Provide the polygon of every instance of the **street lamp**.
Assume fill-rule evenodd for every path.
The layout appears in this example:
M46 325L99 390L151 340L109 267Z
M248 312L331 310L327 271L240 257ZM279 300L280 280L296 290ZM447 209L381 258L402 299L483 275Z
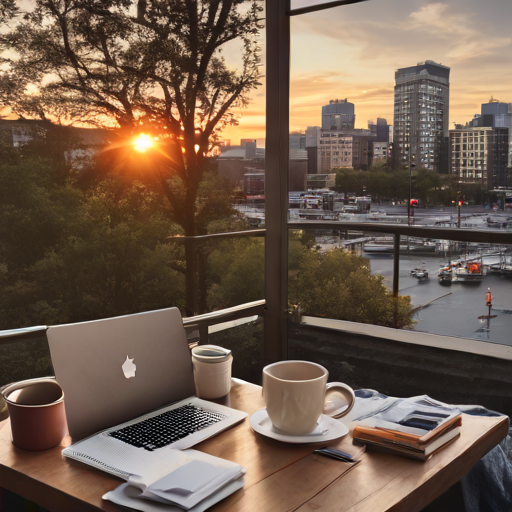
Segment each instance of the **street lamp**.
M461 196L462 192L461 191L457 191L457 207L458 211L457 224L457 228L460 228L461 220L461 205L463 204L462 195Z
M408 206L408 225L411 225L412 201L412 169L416 164L411 162L411 150L409 146L409 166L408 164L409 170L409 185Z

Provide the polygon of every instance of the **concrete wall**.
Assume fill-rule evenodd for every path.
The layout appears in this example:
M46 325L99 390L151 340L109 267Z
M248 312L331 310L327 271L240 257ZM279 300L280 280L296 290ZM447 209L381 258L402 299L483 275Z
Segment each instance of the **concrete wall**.
M330 380L346 382L355 389L370 388L391 396L405 397L426 394L436 399L454 404L477 404L508 415L512 415L512 361L426 346L414 345L396 341L307 326L289 322L289 359L301 359L314 361L326 367L330 373Z

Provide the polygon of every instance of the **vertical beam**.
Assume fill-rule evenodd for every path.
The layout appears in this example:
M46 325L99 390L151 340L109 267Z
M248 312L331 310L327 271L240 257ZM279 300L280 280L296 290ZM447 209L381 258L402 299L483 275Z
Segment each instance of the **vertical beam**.
M263 354L266 363L287 358L287 313L288 281L288 174L289 128L290 36L289 0L267 0L266 5L266 110L265 183L265 293L266 305Z

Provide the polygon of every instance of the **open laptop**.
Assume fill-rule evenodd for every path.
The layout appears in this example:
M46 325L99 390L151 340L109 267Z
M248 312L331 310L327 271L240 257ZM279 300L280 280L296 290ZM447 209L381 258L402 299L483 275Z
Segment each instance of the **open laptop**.
M69 431L74 443L63 451L63 455L74 458L126 479L139 468L133 463L148 464L161 458L163 451L169 449L186 449L219 432L243 420L248 414L194 397L195 390L190 350L180 312L176 307L161 310L88 322L49 327L47 334L55 375L64 392L64 400Z

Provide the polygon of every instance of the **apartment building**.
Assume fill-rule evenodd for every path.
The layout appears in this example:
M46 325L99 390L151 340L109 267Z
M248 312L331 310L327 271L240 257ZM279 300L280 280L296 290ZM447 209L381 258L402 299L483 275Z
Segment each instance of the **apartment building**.
M458 178L459 183L479 184L484 188L489 189L510 186L510 169L508 165L509 153L509 128L463 126L458 125L455 130L450 130L450 163L451 173Z
M509 132L508 166L508 167L512 168L512 103L505 103L491 97L489 102L481 105L481 113L475 115L473 119L469 122L469 126L476 127L493 127L508 128Z
M389 158L389 142L372 142L372 164L384 164L388 162Z
M337 168L350 168L366 170L372 164L372 142L374 139L369 130L335 131L330 130L325 131L317 127L308 127L306 131L306 149L308 152L308 174L324 173L328 173Z

